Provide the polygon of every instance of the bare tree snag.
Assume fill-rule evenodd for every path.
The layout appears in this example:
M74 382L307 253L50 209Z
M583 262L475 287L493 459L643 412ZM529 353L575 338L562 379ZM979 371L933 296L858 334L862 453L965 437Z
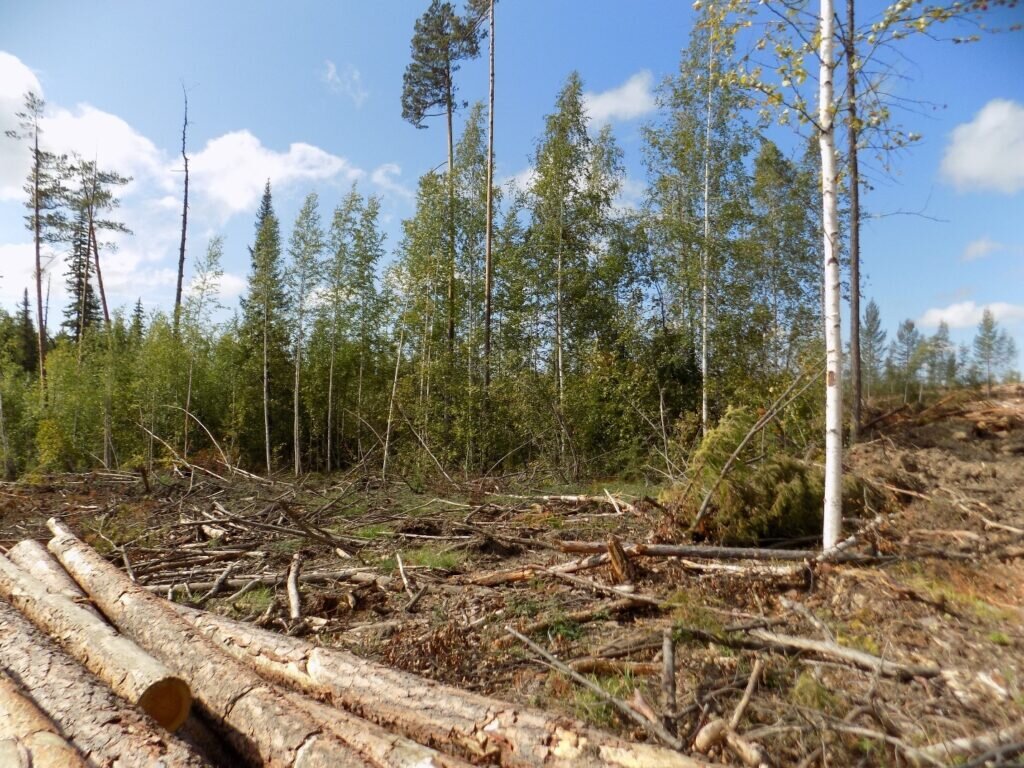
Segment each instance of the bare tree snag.
M173 321L173 331L176 338L179 334L183 281L185 262L188 207L189 177L189 159L186 153L186 144L188 120L188 109L187 92L183 83L184 111L181 151L184 165L184 182L182 220L176 290Z
M287 591L289 606L289 617L294 622L299 622L302 618L302 613L301 596L299 590L299 579L303 557L303 553L300 551L294 554L292 559L287 578Z
M191 685L196 700L230 744L242 757L266 768L343 768L368 766L366 760L331 734L325 734L322 727L306 714L295 710L294 703L260 678L255 672L239 663L196 634L191 625L167 607L167 603L134 584L56 520L47 522L54 535L48 548L114 624L167 664Z
M61 595L49 592L44 585L0 555L0 594L44 632L56 639L67 652L109 685L115 693L144 711L169 731L174 732L188 716L191 705L191 694L185 682L131 641L118 633L94 614Z
M80 754L60 735L56 726L23 694L9 677L0 672L0 765L16 768L88 768Z
M151 768L157 764L167 768L201 768L207 765L199 756L174 736L167 733L148 717L117 697L95 677L64 653L15 609L0 599L0 665L27 690L31 690L33 700L39 709L60 728L61 733L80 751L92 768Z
M306 641L256 629L250 625L182 606L175 607L199 632L270 679L286 682L314 695L329 695L334 704L385 728L396 731L415 741L448 751L474 763L496 763L517 768L557 766L640 766L682 768L695 766L695 761L665 748L627 742L573 721L450 687L362 659L344 651L316 647Z

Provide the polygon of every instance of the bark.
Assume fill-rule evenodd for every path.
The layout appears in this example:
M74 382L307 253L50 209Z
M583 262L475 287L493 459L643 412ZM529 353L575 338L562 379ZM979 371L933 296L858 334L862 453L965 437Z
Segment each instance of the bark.
M168 734L141 712L117 698L107 687L60 650L15 609L0 600L0 665L27 690L38 708L59 727L63 735L78 748L92 768L150 768L159 765L169 768L200 768L208 764L175 737Z
M818 135L822 169L823 234L826 364L826 417L823 528L823 549L828 550L835 546L839 539L842 521L842 423L843 419L840 300L840 285L837 180L836 169L833 80L835 65L833 53L834 0L820 0L820 37L819 118Z
M48 548L115 625L165 662L191 685L197 702L231 745L242 757L266 768L339 768L369 765L362 757L332 734L324 734L321 726L305 713L296 711L294 702L261 679L254 671L236 661L196 634L192 626L169 608L169 604L130 582L119 570L107 562L52 518L48 524L54 535Z
M183 122L181 152L184 164L184 183L182 221L174 312L173 329L176 338L179 333L184 268L185 264L188 204L189 180L189 159L186 153L186 143L188 120L188 114L187 91L184 91L184 118Z
M707 109L705 131L704 156L703 223L703 239L701 273L701 372L702 384L701 425L702 435L706 435L709 427L708 400L708 315L710 248L710 163L711 141L712 105L713 41L709 41L708 56L707 101Z
M0 555L0 594L44 632L57 640L64 650L109 685L115 693L144 711L169 731L176 731L188 716L191 705L191 696L188 686L166 667L89 611L62 595L49 592L43 584Z
M273 680L285 682L311 694L329 695L335 705L417 741L450 751L474 763L495 762L503 766L650 766L681 767L694 765L692 760L665 748L626 742L567 718L550 715L447 686L361 659L343 650L318 648L303 640L279 635L219 616L181 606L175 607L200 633Z
M404 339L404 328L401 328L396 357L396 362L390 398L383 451L382 470L382 483L386 481L386 475L391 434L392 430L394 408L397 391L398 380Z
M39 128L37 122L34 129L33 204L33 230L35 254L35 275L37 306L37 322L38 326L37 341L40 387L45 396L46 387L45 372L46 340L46 323L43 311L41 245L42 240L41 205L40 194L41 156L39 148Z
M492 259L493 224L493 171L495 80L495 35L494 0L490 1L489 8L489 96L487 174L485 240L485 277L484 384L485 391L489 388L491 375L491 329L493 268Z
M57 727L22 693L14 682L4 674L0 672L0 764L9 768L88 768L79 752L61 736Z
M850 200L850 353L851 379L853 390L850 435L851 445L857 442L860 428L862 397L862 382L860 340L860 278L859 273L860 249L859 245L860 225L858 143L859 132L856 93L855 17L854 0L847 0L847 30L845 44L845 54L847 63L849 110L848 141Z
M300 380L302 345L302 334L301 330L302 318L298 321L300 325L299 335L295 351L294 389L293 398L293 445L294 473L297 478L301 475L301 440L300 407Z

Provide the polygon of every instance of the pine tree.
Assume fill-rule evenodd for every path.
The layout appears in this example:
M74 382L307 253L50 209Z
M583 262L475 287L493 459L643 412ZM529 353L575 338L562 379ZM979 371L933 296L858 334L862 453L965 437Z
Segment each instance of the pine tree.
M24 189L28 196L25 204L30 213L25 218L27 228L32 232L35 252L37 367L41 389L45 391L46 366L45 359L47 346L42 286L44 270L42 250L43 244L55 242L60 239L65 222L62 206L64 190L61 184L65 158L40 148L41 122L45 108L44 100L31 91L25 94L24 110L15 114L19 121L19 130L7 130L6 135L10 138L29 141L32 162L28 178Z
M459 61L475 58L479 53L479 33L475 20L461 18L450 3L433 0L426 12L416 22L411 45L411 60L403 76L402 117L420 129L428 116L446 115L448 162L447 186L448 194L448 284L447 307L449 365L454 352L456 319L455 314L455 277L456 241L453 114L457 107L454 74L459 68Z
M882 327L879 309L874 300L870 300L865 308L863 322L860 326L860 344L863 366L863 375L865 387L865 398L870 399L874 388L882 379L887 333Z
M908 401L910 384L917 376L923 360L923 340L913 321L908 319L899 326L895 339L890 345L889 358L893 369L903 386L904 394L904 402Z
M1000 329L992 311L985 307L973 344L973 360L980 370L986 386L987 395L991 396L992 382L1011 365L1016 355L1016 348L1012 339L1005 330Z

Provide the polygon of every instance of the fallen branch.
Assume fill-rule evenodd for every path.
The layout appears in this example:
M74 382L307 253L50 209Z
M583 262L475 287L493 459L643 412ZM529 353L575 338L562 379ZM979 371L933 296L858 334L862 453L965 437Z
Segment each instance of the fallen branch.
M667 731L660 723L654 722L645 717L621 700L611 695L601 687L584 677L549 653L526 637L509 627L505 627L507 632L525 645L542 659L550 666L569 677L611 705L627 718L638 725L659 741L675 750L680 751L683 747L682 742Z

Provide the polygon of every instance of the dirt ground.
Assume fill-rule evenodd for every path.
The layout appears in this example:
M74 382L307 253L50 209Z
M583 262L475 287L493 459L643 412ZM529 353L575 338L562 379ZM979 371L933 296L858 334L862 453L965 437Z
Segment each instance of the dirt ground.
M155 591L284 632L292 632L451 684L559 712L643 741L648 735L616 710L609 696L663 722L688 746L709 720L732 717L758 663L759 677L735 730L778 765L1011 765L1024 746L999 750L987 742L929 750L927 746L1009 729L997 742L1024 741L1024 390L1004 387L988 397L957 392L928 407L910 406L882 418L846 457L847 467L891 500L873 519L847 520L846 534L857 534L842 562L726 560L647 556L630 558L632 574L567 551L571 542L639 544L665 540L665 513L655 488L609 482L584 489L539 489L524 480L468 484L430 494L353 475L294 484L228 476L212 460L207 470L177 468L143 477L116 472L48 478L0 486L0 547L27 537L46 538L44 520L55 514ZM297 554L302 560L303 622L290 622L283 578ZM514 628L584 676L601 694L542 663L507 627ZM663 647L667 631L675 649L675 705L665 699ZM741 765L737 751L718 744L706 753L714 760ZM227 567L230 579L217 595L205 594ZM778 547L807 547L809 542L778 542ZM584 499L542 497L583 493Z

